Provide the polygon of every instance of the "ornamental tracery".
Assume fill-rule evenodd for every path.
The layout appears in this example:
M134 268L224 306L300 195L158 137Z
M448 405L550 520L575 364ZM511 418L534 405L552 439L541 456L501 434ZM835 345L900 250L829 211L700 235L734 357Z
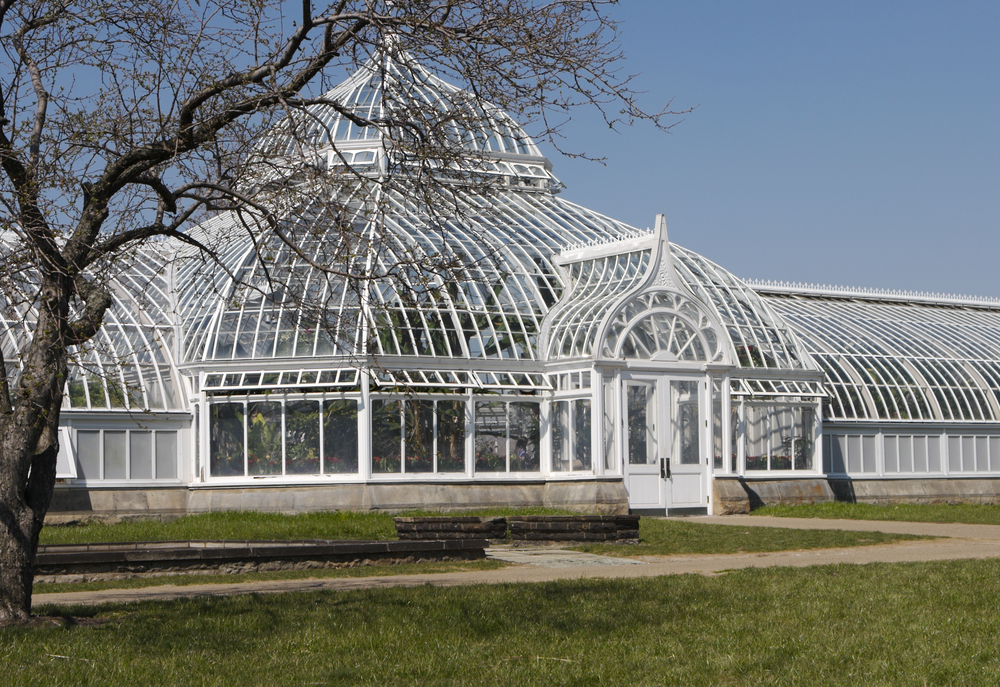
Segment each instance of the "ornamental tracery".
M655 291L642 294L630 300L619 312L609 325L603 348L603 355L611 358L661 360L668 361L711 361L720 359L722 355L719 338L712 321L705 312L689 299L678 293L667 291Z

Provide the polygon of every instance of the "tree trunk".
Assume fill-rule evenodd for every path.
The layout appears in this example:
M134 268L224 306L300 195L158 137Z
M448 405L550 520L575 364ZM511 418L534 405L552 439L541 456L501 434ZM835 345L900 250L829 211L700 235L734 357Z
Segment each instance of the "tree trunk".
M39 535L54 487L58 446L53 445L33 457L27 497L21 504L9 502L7 498L12 486L10 476L5 474L1 477L0 492L3 496L0 506L0 621L25 619L30 616L34 569Z
M13 394L13 408L0 416L0 621L24 619L30 616L34 567L39 534L54 491L58 450L58 425L64 385L68 372L67 346L64 337L69 289L63 280L43 283L43 299L33 337L22 358L22 371Z

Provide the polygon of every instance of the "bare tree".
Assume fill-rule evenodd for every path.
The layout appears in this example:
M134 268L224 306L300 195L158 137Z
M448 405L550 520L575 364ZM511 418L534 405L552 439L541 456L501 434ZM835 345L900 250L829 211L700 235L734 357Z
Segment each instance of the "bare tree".
M100 329L113 299L111 283L117 268L145 244L168 239L188 246L188 254L214 260L218 250L204 233L186 231L192 223L221 211L248 218L247 231L266 229L283 250L298 251L310 237L284 232L282 218L303 208L306 197L329 199L319 212L344 235L320 268L356 283L371 276L351 266L361 243L377 244L377 237L354 236L348 212L388 212L375 201L395 191L424 204L429 221L456 212L456 196L447 184L457 179L488 191L489 181L453 134L466 120L504 109L534 128L530 132L560 148L559 126L576 105L597 105L609 126L641 119L662 127L666 112L648 114L637 106L629 75L621 73L616 24L604 14L606 2L575 0L342 0L323 6L273 0L0 0L0 40L5 56L0 72L0 315L8 333L0 350L0 621L29 616L35 551L55 482L59 418L74 351L84 349ZM465 85L448 106L424 103L404 89L390 95L395 105L380 116L323 96L329 84L381 54L389 54L407 70L412 60ZM323 124L312 121L310 106L332 107L358 126L376 128L392 143L397 155L376 181L360 172L331 181L330 162L318 165L309 138ZM414 253L394 256L394 268L416 276L458 269L454 256ZM246 289L266 290L269 285L253 282ZM420 278L406 280L417 293Z

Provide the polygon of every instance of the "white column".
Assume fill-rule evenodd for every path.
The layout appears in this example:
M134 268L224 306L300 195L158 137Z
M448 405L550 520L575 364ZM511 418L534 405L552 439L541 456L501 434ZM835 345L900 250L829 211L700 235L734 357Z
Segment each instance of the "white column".
M361 478L366 480L371 479L372 474L371 461L371 409L369 388L370 384L370 376L367 370L359 370L359 379L361 395L359 404L358 421L359 425L358 432L359 474Z

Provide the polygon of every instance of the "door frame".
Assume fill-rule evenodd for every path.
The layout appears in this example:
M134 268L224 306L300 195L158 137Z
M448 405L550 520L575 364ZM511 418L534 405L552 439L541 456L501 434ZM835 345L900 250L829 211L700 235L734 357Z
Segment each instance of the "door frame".
M702 511L708 514L711 510L708 495L711 480L709 450L711 438L710 422L711 384L709 377L703 372L688 373L672 371L622 371L618 397L622 454L623 482L628 495L630 511L669 514L673 509L681 512ZM628 390L633 385L654 383L656 404L656 463L630 464L629 409ZM697 384L697 418L698 464L681 465L679 459L679 433L676 426L679 404L674 394L674 382L693 382ZM690 491L692 478L698 479L697 498L681 502L676 499L685 488ZM655 502L647 496L654 493L659 494Z

